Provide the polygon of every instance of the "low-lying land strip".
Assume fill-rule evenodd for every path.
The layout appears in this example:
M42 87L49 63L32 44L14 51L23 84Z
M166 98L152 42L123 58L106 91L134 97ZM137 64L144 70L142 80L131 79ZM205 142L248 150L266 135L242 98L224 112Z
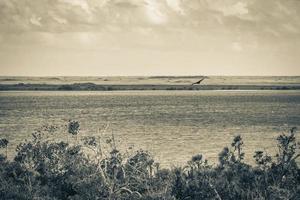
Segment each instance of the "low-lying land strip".
M170 84L166 85L146 84L140 84L142 85L134 84L127 85L123 84L103 84L85 83L63 84L29 84L20 83L16 84L0 84L0 91L26 90L31 91L35 90L48 91L107 91L130 90L300 90L300 84L290 85L192 85L181 85L175 84L177 85Z

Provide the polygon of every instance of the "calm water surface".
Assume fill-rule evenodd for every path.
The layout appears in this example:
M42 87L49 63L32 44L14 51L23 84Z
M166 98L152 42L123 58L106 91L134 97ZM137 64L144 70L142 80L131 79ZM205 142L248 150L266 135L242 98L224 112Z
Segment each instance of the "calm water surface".
M193 154L201 153L212 162L216 161L218 153L226 146L230 145L232 138L239 133L243 136L245 145L246 157L250 163L254 150L266 150L271 153L275 153L275 139L278 134L293 126L300 128L300 91L294 91L127 91L125 92L0 92L0 137L7 137L11 142L13 146L29 137L34 130L45 124L64 125L70 118L81 122L81 136L88 135L101 135L106 138L113 133L121 149L125 151L131 146L133 150L142 149L149 150L162 165L181 164L190 159ZM103 135L100 130L108 124L108 128ZM66 134L61 134L55 138L63 138Z

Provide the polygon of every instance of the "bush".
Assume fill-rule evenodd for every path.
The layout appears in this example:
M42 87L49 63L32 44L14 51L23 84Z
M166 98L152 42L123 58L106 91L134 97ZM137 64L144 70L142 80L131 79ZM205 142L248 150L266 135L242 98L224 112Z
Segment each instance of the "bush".
M49 142L48 135L54 134L58 130L53 126L44 128L45 132L38 131L33 134L32 140L19 144L16 150L16 155L12 160L8 160L7 156L0 154L0 199L105 199L109 200L114 199L118 200L135 199L155 200L162 199L170 200L181 199L300 199L300 171L295 160L300 156L298 152L299 145L296 141L295 128L291 129L287 134L282 134L277 138L278 144L278 155L271 157L266 152L256 151L254 155L256 165L252 166L244 163L243 141L241 136L236 136L233 140L231 147L225 147L219 155L219 163L214 166L209 165L201 154L194 155L185 166L171 169L161 169L149 152L141 150L137 151L131 155L122 154L117 148L113 136L104 143L110 148L108 156L103 153L104 142L94 137L85 137L78 141L77 137L81 125L76 121L69 121L67 131L76 142L72 145L63 141ZM9 142L5 139L0 139L0 145L6 153Z

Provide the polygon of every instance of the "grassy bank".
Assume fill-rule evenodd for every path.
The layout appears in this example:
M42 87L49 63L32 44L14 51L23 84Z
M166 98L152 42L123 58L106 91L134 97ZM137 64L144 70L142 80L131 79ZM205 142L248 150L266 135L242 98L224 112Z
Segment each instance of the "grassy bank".
M278 148L278 154L274 157L269 156L266 152L256 151L253 156L257 164L253 166L244 162L243 141L240 136L236 136L230 145L222 150L219 155L219 162L212 166L204 158L201 154L195 155L183 166L163 170L148 151L140 150L130 154L127 152L123 153L119 151L113 136L105 141L100 138L91 137L77 138L80 133L79 121L70 121L67 127L68 141L49 141L49 136L55 135L57 130L55 126L44 127L34 133L32 139L19 144L13 159L7 159L7 150L10 146L8 141L4 138L0 140L2 151L0 158L0 199L129 199L167 199L171 200L180 199L300 199L300 170L295 160L299 157L299 145L296 141L295 128L291 129L288 133L277 136ZM109 153L105 154L104 145L109 147Z

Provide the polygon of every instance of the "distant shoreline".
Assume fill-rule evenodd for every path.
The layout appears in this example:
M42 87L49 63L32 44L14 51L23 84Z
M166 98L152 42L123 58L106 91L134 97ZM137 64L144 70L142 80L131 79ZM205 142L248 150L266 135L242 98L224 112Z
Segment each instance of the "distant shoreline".
M258 76L254 77L236 76L208 76L210 77L202 76L152 76L148 77L144 76L127 76L122 77L118 76L113 77L87 77L83 76L79 77L0 77L0 91L14 91L18 90L25 91L23 90L33 91L37 90L42 91L114 91L137 90L300 90L300 76L288 77L280 76L282 77L272 77ZM200 85L198 84L192 86L192 83L196 83L205 77L205 78Z
M0 91L109 91L142 90L300 90L300 84L290 85L193 85L195 86L187 85L174 85L142 84L134 84L129 85L121 84L103 84L85 83L63 84L26 84L21 83L17 84L0 84Z

